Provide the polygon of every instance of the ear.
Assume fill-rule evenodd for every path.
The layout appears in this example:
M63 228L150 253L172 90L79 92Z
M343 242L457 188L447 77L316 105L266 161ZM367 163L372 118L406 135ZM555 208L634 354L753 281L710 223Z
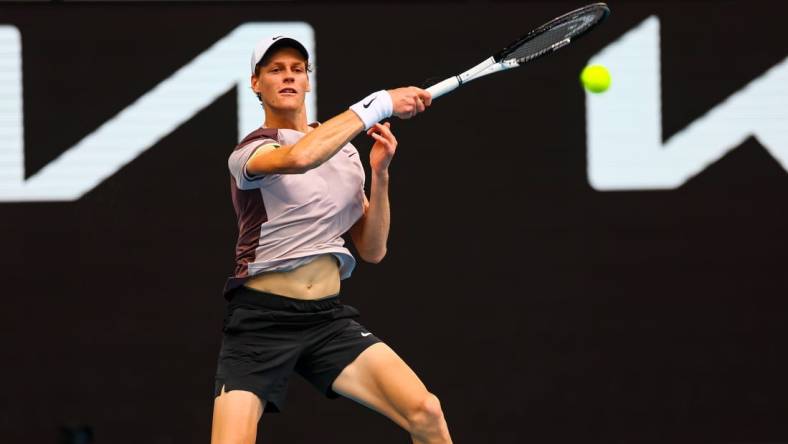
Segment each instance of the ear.
M258 87L258 79L253 73L250 78L251 88L254 92L259 93L261 93L260 92L257 87Z
M311 84L309 80L309 77L307 77L307 86L305 90L307 92L311 92Z

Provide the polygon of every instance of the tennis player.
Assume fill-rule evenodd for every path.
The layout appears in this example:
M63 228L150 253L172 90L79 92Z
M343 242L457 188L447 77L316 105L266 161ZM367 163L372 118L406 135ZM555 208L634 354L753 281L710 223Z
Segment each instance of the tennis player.
M309 55L301 42L285 36L274 36L261 40L253 50L251 86L266 112L263 126L246 136L230 155L231 193L238 221L235 274L226 283L225 297L229 300L217 368L212 436L212 444L255 443L258 422L264 412L276 412L284 409L288 380L296 372L331 399L342 395L383 414L410 433L413 443L451 443L450 436L439 401L392 349L354 320L360 312L339 302L340 281L350 276L356 262L341 238L348 231L361 259L378 264L385 255L389 229L388 168L398 144L388 125L378 122L393 115L406 120L425 110L431 103L430 93L414 87L375 92L323 124L307 123L304 94L309 91ZM349 141L364 130L375 141L369 156L372 174L370 197L364 195L365 174L357 151Z

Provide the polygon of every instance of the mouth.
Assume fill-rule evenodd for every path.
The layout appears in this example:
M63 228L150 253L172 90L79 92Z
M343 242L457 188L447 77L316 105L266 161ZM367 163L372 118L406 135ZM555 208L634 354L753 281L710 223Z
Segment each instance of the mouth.
M289 88L284 88L280 90L279 89L279 94L284 95L293 95L297 94L297 91L295 89L291 88L287 87Z

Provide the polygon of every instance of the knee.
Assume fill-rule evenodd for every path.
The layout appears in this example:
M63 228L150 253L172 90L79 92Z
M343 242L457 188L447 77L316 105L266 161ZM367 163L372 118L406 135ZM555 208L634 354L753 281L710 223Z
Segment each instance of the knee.
M410 427L410 432L419 435L428 435L432 433L440 431L443 420L443 414L439 399L434 394L428 393L426 397L414 407L408 415L407 420Z

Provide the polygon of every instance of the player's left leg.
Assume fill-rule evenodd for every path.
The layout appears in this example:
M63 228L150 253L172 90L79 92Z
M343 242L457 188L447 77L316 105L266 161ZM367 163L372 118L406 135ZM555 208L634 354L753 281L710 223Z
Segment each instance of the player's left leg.
M332 385L334 391L382 413L409 432L414 444L446 444L452 442L438 398L427 390L424 384L410 368L390 347L383 343L377 343L364 350L353 362L343 369Z

